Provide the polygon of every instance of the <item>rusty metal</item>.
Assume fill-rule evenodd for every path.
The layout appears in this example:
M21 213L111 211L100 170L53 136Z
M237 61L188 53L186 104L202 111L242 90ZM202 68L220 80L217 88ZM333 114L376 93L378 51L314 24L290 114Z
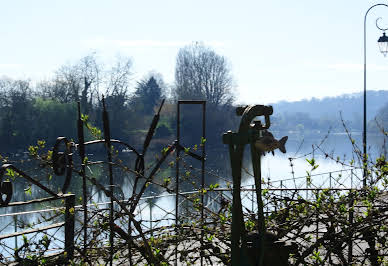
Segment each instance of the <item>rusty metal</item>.
M189 151L185 151L188 155L196 159L201 161L201 219L201 235L200 242L201 246L200 250L201 258L201 265L203 265L204 237L204 232L203 228L204 222L204 196L202 192L204 188L205 180L205 168L206 152L205 148L206 138L206 101L196 100L179 100L177 106L177 138L175 142L175 147L177 148L176 157L176 169L175 190L176 194L175 203L175 234L178 235L179 215L179 162L180 150L184 149L180 142L180 106L187 104L202 105L202 136L201 141L202 157L194 153ZM178 237L176 237L175 254L176 266L178 259Z
M259 152L253 143L250 144L251 156L252 166L254 175L254 179L256 190L257 211L258 221L257 229L259 234L258 237L259 248L259 252L258 261L256 262L259 266L263 265L264 251L264 244L265 226L264 213L263 206L264 206L262 198L262 191L261 182L262 178L261 173L261 152Z
M83 233L84 231L83 248L82 254L86 254L87 242L88 237L87 230L88 215L87 212L87 189L86 180L87 178L85 169L86 165L85 147L88 145L99 144L105 144L107 152L107 156L109 176L109 193L105 193L111 200L109 217L110 221L110 235L109 239L110 245L110 253L109 260L112 265L113 257L113 249L114 245L113 240L114 235L113 230L114 223L113 206L115 200L113 196L113 187L112 150L112 144L117 144L122 145L134 152L136 156L135 171L137 174L133 188L132 198L130 212L133 213L140 198L145 190L147 182L144 183L138 194L136 193L139 178L144 177L144 156L150 143L156 129L160 117L160 113L164 103L163 99L157 113L155 114L143 145L143 151L140 153L130 145L119 140L110 139L109 116L107 111L104 97L103 99L103 109L102 116L104 131L104 139L85 142L83 129L84 125L81 116L81 110L79 101L78 103L78 119L77 123L78 135L78 144L70 142L64 137L58 138L53 159L54 172L59 175L63 175L66 169L66 177L65 184L62 191L66 191L70 182L73 169L72 160L72 153L71 148L74 146L78 147L80 158L81 156L81 171L78 172L82 176L83 182L83 200L84 222ZM160 160L152 171L147 180L151 180L156 173L158 168L166 158L176 147L172 144L168 151ZM131 239L128 243L128 247L130 262L132 266L131 253ZM62 142L65 143L66 148L65 152L60 152L59 147ZM131 218L128 224L128 235L131 236Z
M119 140L113 139L111 139L110 142L114 144L119 144L124 146L129 150L132 152L134 152L137 157L141 156L139 152L138 154L138 151L130 145L126 143ZM85 142L84 144L85 146L90 145L102 143L102 144L105 143L105 139L97 139L99 140L94 140Z
M0 206L7 206L11 200L13 192L13 190L12 183L9 181L4 181L0 183L1 184L0 189ZM3 199L3 195L7 196L5 197L7 198Z
M73 156L72 150L74 143L70 141L65 137L58 137L55 143L53 148L52 159L53 170L56 175L59 176L66 174L65 180L61 190L65 194L71 182L72 174L73 163L72 154ZM59 151L62 142L65 147L65 151Z
M79 154L81 161L81 171L80 175L82 178L82 194L83 216L83 220L84 224L83 231L83 253L86 254L88 234L87 231L88 211L87 202L88 196L87 192L86 175L85 156L85 152L84 125L84 121L82 120L81 113L81 109L80 102L77 103L78 111L77 129L78 141L78 146Z
M131 213L133 213L136 207L137 203L140 199L140 197L145 190L147 185L147 182L144 183L139 194L136 194L138 182L142 176L143 178L145 173L144 171L145 167L144 157L147 151L149 145L156 129L158 122L160 118L160 113L164 104L165 99L163 99L157 112L154 116L146 136L145 140L143 144L143 148L142 153L138 153L136 150L131 147L131 150L135 151L137 157L135 163L135 168L136 176L134 184L131 198L133 199L133 203L130 209ZM130 266L134 265L133 264L131 256L131 240L128 244L128 253L130 262ZM128 233L131 237L131 221L129 221L128 226ZM150 177L152 180L153 173Z
M65 249L66 255L65 260L68 264L74 257L74 240L75 236L74 232L75 224L75 195L73 194L69 194L64 196L65 198Z
M142 239L144 247L144 250L147 256L146 255L146 260L152 265L159 265L159 261L152 251L150 246L147 240L142 232L142 230L140 222L136 221L132 211L129 210L122 201L118 200L114 195L96 180L96 178L87 176L88 180L99 189L104 192L104 194L108 197L110 197L117 203L132 222L134 226L139 233ZM130 234L126 234L122 229L115 225L114 228L115 228L115 232L118 232L123 238L129 242L131 242L132 238Z
M349 192L349 202L348 206L349 212L348 223L349 221L349 227L351 228L353 227L354 219L354 194L355 192L353 190ZM353 264L353 234L350 229L349 232L349 239L347 245L348 243L348 264L351 265Z
M201 188L203 192L203 190L205 186L205 167L206 151L205 149L206 145L205 146L206 140L206 103L205 101L202 105L202 134L201 143L202 151L201 172ZM202 203L201 210L201 265L203 265L203 261L204 257L202 254L204 253L204 221L204 194L202 191L201 196L201 205Z
M157 113L154 116L146 136L145 140L143 144L143 149L141 154L137 153L137 158L135 164L135 170L137 174L138 172L138 177L144 176L144 167L145 169L144 161L144 157L147 151L149 145L153 136L160 118L160 113L164 104L165 100L164 98L161 103ZM133 189L133 195L137 195L136 194L137 185L139 178L136 178L135 181Z
M175 232L176 236L175 251L175 265L177 265L178 257L178 236L177 238L178 233L178 229L179 215L178 211L179 201L178 197L179 195L179 163L180 151L179 148L176 152L176 167L175 190L176 194L175 203ZM175 142L176 146L180 147L180 105L178 101L177 108L177 138Z
M185 149L182 145L175 143L174 145L176 149L180 151L184 150L185 153L190 156L197 160L202 161L205 157L206 156L202 154L202 156L199 155L194 153L189 150L185 150Z
M269 191L276 191L278 190L283 191L289 190L287 191L300 190L307 190L305 189L293 188L289 189L281 188L268 188ZM337 188L339 189L321 188L315 188L317 189L312 188L308 188L308 190L314 190L318 191L323 190L332 190L334 191L339 190L337 191L344 190L349 190L351 189ZM214 191L217 191L222 193L222 191L230 191L230 189L228 188L214 188ZM256 190L257 189L247 188L241 188L241 191L250 191L255 192ZM124 235L120 235L123 239L127 241L131 241L131 239L126 234ZM103 189L99 187L101 190L105 192L108 197L110 193L108 188ZM81 256L86 256L81 251L76 248ZM199 191L194 191L190 192L187 193L189 193L196 194L201 192ZM174 145L169 146L171 147L171 151L175 149L176 149ZM285 198L280 198L280 200L288 200L287 197ZM142 200L144 200L152 197L148 197L144 198L143 196ZM184 193L180 193L180 197L182 197L182 194L186 194ZM107 203L98 203L101 204L106 204L110 202L105 202ZM13 206L14 203L12 203L8 206ZM271 185L267 183L266 183L263 183L269 186ZM292 200L298 201L298 199L294 199ZM125 213L129 213L128 211L124 211ZM133 215L130 219L134 219ZM14 214L7 214L10 215L16 215ZM54 196L52 199L56 199ZM119 199L114 199L115 201ZM162 196L157 196L160 197L164 197ZM94 185L98 186L97 184ZM349 244L348 247L346 248L349 248ZM72 208L68 209L71 210L71 209ZM90 261L89 264L91 264ZM55 225L50 225L53 226Z
M223 143L229 145L230 160L232 169L233 183L232 221L232 265L248 265L252 264L262 266L264 254L264 238L265 228L261 183L261 171L260 158L264 151L260 150L256 147L255 142L259 140L263 137L263 132L270 128L270 117L273 113L273 106L255 105L251 106L237 107L236 112L237 116L242 116L238 132L236 133L229 131L223 135ZM247 236L243 218L241 198L241 174L244 150L246 144L249 144L251 149L251 157L255 183L258 211L257 209L258 223L257 228L258 232L259 254L257 261L252 262L248 260L247 251ZM252 121L258 116L264 116L265 122L264 126L260 121Z
M6 182L6 185L2 185L5 183L2 181L6 170L9 169L15 172L21 177L25 179L29 182L35 185L44 191L51 195L55 197L58 197L59 195L39 182L11 164L5 164L1 166L0 171L0 179L2 195L6 195L7 197L5 201L0 201L2 207L3 206L8 206L12 196L12 184L9 183L11 182Z
M74 258L74 226L75 218L74 220L75 194L65 194L61 193L57 194L39 182L11 164L3 164L0 169L0 182L1 186L0 195L0 207L11 207L39 203L61 199L64 199L65 203L65 222L56 223L42 227L32 229L28 229L21 232L16 232L16 227L14 233L6 234L0 236L0 240L38 232L47 231L47 230L64 226L65 228L65 249L66 254L64 258L65 262L68 263ZM12 197L12 185L11 181L3 181L4 175L7 169L14 171L19 177L23 178L32 184L38 187L52 196L48 198L35 199L25 202L10 202ZM55 157L55 165L55 169L56 173L63 174L68 167L63 165L67 153L62 153L58 151L58 143ZM15 255L17 259L20 250L15 242ZM64 191L68 186L70 181L66 178L63 189ZM62 141L66 142L64 137L57 142L59 143ZM6 195L6 199L3 201L3 195Z
M154 116L149 129L143 145L143 156L144 156L150 143L156 129L158 122L160 118L160 113L164 104L165 100L164 98L161 103L157 113Z
M166 151L164 152L162 156L158 161L154 167L151 171L148 177L145 177L146 179L143 186L141 188L139 192L136 196L131 203L131 212L134 212L137 205L141 198L141 197L148 185L152 180L154 176L159 169L162 164L166 159L175 149L174 143L173 145L168 146Z
M144 167L145 169L144 161L144 157L156 129L158 122L160 118L160 113L165 101L165 99L163 99L161 103L157 113L154 116L146 136L145 140L143 144L143 148L142 153L138 153L136 150L131 147L130 149L136 152L137 158L135 164L135 171L137 174L133 188L132 196L133 198L136 194L137 187L138 181L140 177L144 176Z
M61 222L44 226L43 227L28 229L20 232L16 232L16 227L14 233L5 234L0 236L0 240L25 235L41 232L60 227L64 227L65 231L65 238L64 249L65 253L63 259L66 264L70 263L70 262L74 257L74 248L75 250L74 242L74 238L75 234L74 230L75 218L75 194L66 194L64 195L60 195L56 197L45 198L41 199L37 199L26 202L20 202L12 203L7 206L14 206L27 205L39 202L47 201L51 201L55 200L64 199L65 203L65 222ZM15 251L15 257L18 258L19 256L20 249L16 248ZM59 260L58 263L62 263ZM15 243L15 247L17 246Z
M1 240L18 236L20 236L34 233L41 232L55 228L61 227L65 225L65 222L59 222L61 223L57 223L42 227L32 229L28 229L24 231L5 234L0 236L0 240Z
M143 150L141 154L133 147L121 141L112 139L110 135L109 119L105 104L105 99L103 99L103 113L104 139L85 142L84 135L84 122L82 119L80 103L78 103L78 119L77 123L78 135L78 144L65 137L58 137L53 148L52 165L54 173L59 176L66 176L59 195L11 165L3 165L0 170L1 182L0 191L2 194L1 200L6 195L4 200L0 202L2 206L8 205L12 197L12 184L8 181L1 181L6 170L10 168L26 179L51 195L53 200L68 196L63 194L67 191L71 183L72 176L72 172L76 172L82 177L83 187L83 209L84 215L83 236L83 250L77 250L84 258L87 262L88 230L88 211L87 202L88 198L86 180L95 185L109 197L111 205L109 218L110 220L110 253L109 260L112 265L114 241L113 243L114 230L111 228L114 226L113 205L115 201L124 211L129 217L127 240L129 249L129 255L131 258L131 223L135 226L136 230L141 230L140 224L135 220L133 214L136 207L147 187L168 156L176 149L178 154L184 147L180 145L177 140L165 149L161 158L146 177L144 170L144 156L148 148L156 129L164 102L164 99L153 119L143 145ZM136 154L136 159L135 170L137 174L132 196L129 200L130 206L128 209L113 196L112 144L117 144L125 146ZM88 163L85 150L86 146L94 144L105 144L107 151L107 162L109 169L109 189L102 188L93 178L89 178L86 174L86 166ZM65 250L69 260L74 256L74 204L75 199L74 196L65 199ZM201 156L190 151L186 153L193 158L202 162L202 167L201 188L204 188L204 181L205 159L206 155L205 148L205 144L203 141ZM206 124L206 101L183 101L178 104L202 104L202 139L205 140ZM73 164L73 150L76 146L81 160L80 170L76 170ZM46 199L34 200L19 204L27 204L44 201L50 201L51 197ZM137 183L141 178L145 178L144 184L139 188ZM201 234L201 251L203 251L203 241L204 233L202 229ZM203 226L204 220L204 213L203 209L201 212L201 223ZM201 204L204 205L204 195L201 193ZM130 263L132 266L132 260L130 257ZM16 206L19 203L11 204ZM176 218L179 219L179 212ZM177 183L179 186L179 179Z
M106 147L108 163L109 179L109 187L110 195L113 195L113 190L114 186L113 179L112 156L112 151L110 130L109 119L108 113L106 109L105 100L104 96L102 97L103 109L102 116L104 132L105 145ZM114 211L113 207L114 202L112 196L110 196L109 222L110 227L109 244L110 244L109 251L109 261L111 266L113 265L114 241L113 222L114 224Z

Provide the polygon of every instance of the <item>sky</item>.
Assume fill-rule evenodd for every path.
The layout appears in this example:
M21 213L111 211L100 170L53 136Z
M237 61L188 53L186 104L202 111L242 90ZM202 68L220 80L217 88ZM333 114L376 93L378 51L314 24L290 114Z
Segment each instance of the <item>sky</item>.
M73 63L85 56L95 52L98 60L108 66L119 56L132 58L133 63L134 81L139 80L151 71L160 73L167 84L173 84L176 55L181 47L200 41L228 59L235 84L236 99L238 103L265 104L285 100L290 101L359 92L363 90L363 22L366 11L375 3L388 3L383 0L379 2L366 0L293 0L264 1L260 0L147 0L140 1L123 0L7 0L0 2L0 77L22 78L37 81L50 78L60 66ZM367 18L367 90L388 90L386 79L388 68L388 60L378 51L377 40L382 34L375 26L376 18L383 17L379 21L379 27L388 27L388 7L373 7Z

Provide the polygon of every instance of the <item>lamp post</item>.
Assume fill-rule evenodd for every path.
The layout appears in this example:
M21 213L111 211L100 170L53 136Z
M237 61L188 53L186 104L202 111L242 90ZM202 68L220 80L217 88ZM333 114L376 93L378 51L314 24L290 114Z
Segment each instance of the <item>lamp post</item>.
M366 187L367 183L366 178L367 180L367 139L366 134L367 130L366 107L366 22L367 16L370 10L378 6L383 6L388 7L388 5L386 4L379 3L372 6L368 9L365 15L364 20L364 86L363 109L363 186ZM386 29L380 28L377 23L380 18L376 19L376 24L377 28L383 31L383 36L379 37L378 44L381 52L385 57L388 52L388 38L385 34L385 30L388 30Z

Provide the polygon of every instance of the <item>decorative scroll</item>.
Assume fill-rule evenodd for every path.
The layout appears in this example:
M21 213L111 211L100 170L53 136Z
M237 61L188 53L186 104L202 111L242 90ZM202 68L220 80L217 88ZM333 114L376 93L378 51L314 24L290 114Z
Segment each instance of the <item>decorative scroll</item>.
M65 181L62 187L62 193L66 193L71 181L72 175L73 162L72 155L73 155L72 150L74 143L69 141L66 137L58 137L54 146L52 156L53 170L56 175L61 176L66 173ZM65 151L60 151L61 144L63 144L65 148Z
M6 169L7 168L2 167L0 170L0 206L7 206L11 200L13 191L12 183L9 181L3 181L4 176ZM5 199L4 197L5 195Z
M18 174L20 177L25 179L32 184L36 185L44 191L51 195L58 198L58 194L56 193L25 173L11 164L5 164L1 166L0 171L0 206L4 207L8 205L12 197L13 192L12 183L9 181L3 181L4 175L7 169L10 169ZM3 196L5 196L5 200L4 198Z

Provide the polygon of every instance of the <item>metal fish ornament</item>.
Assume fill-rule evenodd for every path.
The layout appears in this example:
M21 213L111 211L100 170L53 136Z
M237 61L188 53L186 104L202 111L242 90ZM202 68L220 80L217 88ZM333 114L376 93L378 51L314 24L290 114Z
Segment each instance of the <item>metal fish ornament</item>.
M255 147L261 151L264 152L272 152L273 156L274 155L274 151L275 149L279 149L282 153L286 153L286 151L285 144L288 139L288 136L286 136L280 139L281 140L276 140L272 134L268 131L264 131L262 137L258 139L255 143Z

